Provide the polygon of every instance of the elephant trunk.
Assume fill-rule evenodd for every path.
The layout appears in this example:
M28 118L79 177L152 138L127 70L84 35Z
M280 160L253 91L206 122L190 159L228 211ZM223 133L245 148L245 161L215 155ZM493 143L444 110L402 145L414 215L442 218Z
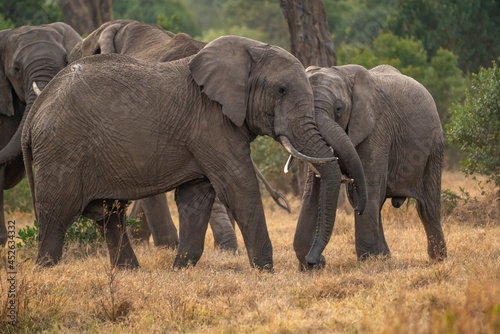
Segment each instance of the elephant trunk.
M367 193L364 170L359 157L352 143L346 133L340 126L321 111L316 111L316 118L319 130L322 136L330 146L334 149L334 153L339 159L339 164L342 171L350 178L354 179L354 198L351 199L351 203L358 214L362 214L367 204Z
M336 217L336 211L341 181L341 172L338 163L336 162L328 165L315 165L321 175L319 194L319 202L317 215L316 230L313 242L309 251L305 259L308 265L315 265L320 263L320 256L331 238Z
M316 229L314 239L305 260L312 265L319 263L321 254L328 243L332 235L336 212L337 203L341 180L341 171L336 159L332 159L333 155L331 150L326 140L322 137L315 121L312 117L309 122L298 124L292 124L291 128L294 135L289 139L293 140L300 153L309 157L321 157L320 159L312 160L302 159L302 155L292 154L296 157L307 162L311 170L316 175L321 177L320 194L317 208L313 208L314 212L313 216L317 217L316 224L311 227ZM302 207L300 219L311 219L310 212L304 212ZM307 233L315 233L309 230ZM305 261L302 257L299 261Z
M33 83L30 89L26 105L21 121L15 133L8 143L0 152L0 166L7 164L18 156L22 155L21 140L22 133L23 127L29 112L37 96ZM43 89L47 83L40 83L40 82L36 85L39 89ZM35 83L35 81L32 82Z

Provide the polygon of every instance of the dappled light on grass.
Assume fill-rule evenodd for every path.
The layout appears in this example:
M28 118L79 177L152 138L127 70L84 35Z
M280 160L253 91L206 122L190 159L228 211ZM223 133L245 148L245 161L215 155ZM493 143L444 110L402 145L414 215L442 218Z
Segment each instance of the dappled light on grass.
M327 263L325 270L300 274L292 245L295 226L299 212L299 199L290 197L293 212L289 215L282 210L272 209L272 199L265 197L264 202L270 235L274 249L275 274L262 273L250 268L241 233L237 231L240 252L236 255L214 250L210 228L207 234L204 254L196 267L182 270L172 270L175 251L142 244L134 247L141 266L139 270L117 271L113 287L114 319L111 319L111 298L109 276L109 259L105 246L78 252L76 245L69 245L60 264L52 268L41 269L34 266L35 252L28 249L19 249L18 292L18 325L21 331L128 333L144 332L157 333L169 332L206 333L278 332L351 333L427 333L431 332L496 333L500 331L500 227L499 222L477 223L475 214L466 216L450 214L442 219L449 250L448 260L438 263L429 263L424 230L412 202L396 209L387 202L382 212L386 238L392 253L392 258L374 258L361 262L356 260L354 244L354 217L339 210L333 237L324 253ZM479 200L476 205L484 211L492 210L495 201L475 190L475 183L459 174L445 173L442 186L457 191L460 184ZM0 286L0 304L5 303L5 284ZM0 268L0 279L4 283L5 269ZM454 211L465 210L467 204L461 204ZM172 205L173 219L177 221L176 210ZM0 319L2 328L6 326L5 317Z

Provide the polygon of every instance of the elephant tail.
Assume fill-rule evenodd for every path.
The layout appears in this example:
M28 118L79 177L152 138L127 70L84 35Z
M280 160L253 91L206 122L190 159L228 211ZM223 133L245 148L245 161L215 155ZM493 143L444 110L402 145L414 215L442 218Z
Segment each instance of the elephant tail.
M31 136L31 127L27 124L23 130L22 147L24 163L27 177L30 188L32 199L33 206L35 213L35 217L38 221L36 206L35 197L35 187L33 170L32 165L32 159Z

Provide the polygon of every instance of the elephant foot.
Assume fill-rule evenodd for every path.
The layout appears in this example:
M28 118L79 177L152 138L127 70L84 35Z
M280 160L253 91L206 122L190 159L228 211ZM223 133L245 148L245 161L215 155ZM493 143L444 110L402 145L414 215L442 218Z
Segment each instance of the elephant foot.
M200 257L195 256L188 253L183 253L185 254L177 254L174 260L173 268L176 269L181 269L185 268L194 267L197 263Z
M360 261L365 261L369 259L376 258L380 258L384 260L391 258L391 256L390 251L386 250L388 251L369 252L365 252L360 255L357 256L359 262Z
M299 263L299 268L298 268L300 272L307 272L315 270L323 270L326 264L326 260L324 256L322 255L321 254L318 261L319 262L314 264L306 263L308 262L304 260L304 261Z
M444 261L447 257L447 249L446 245L444 241L441 242L437 244L429 244L428 247L428 254L431 262L439 262Z

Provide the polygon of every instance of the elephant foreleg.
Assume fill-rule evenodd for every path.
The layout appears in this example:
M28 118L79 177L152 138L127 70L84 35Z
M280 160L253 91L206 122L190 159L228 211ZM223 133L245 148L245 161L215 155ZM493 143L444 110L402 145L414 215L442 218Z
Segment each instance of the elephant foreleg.
M223 250L235 252L238 250L237 240L234 228L234 225L232 225L226 209L225 205L217 198L214 203L212 209L210 220L210 224L214 237L214 246Z
M114 267L123 268L136 268L140 266L131 245L125 227L125 214L126 202L116 201L114 204L108 204L104 218L96 222L101 226L101 228L108 247L111 265Z
M211 211L215 197L215 192L210 182L206 179L203 179L190 182L182 185L176 189L175 196L179 214L179 245L176 257L174 261L174 268L183 268L191 265L195 265L201 257L204 249L205 236Z

